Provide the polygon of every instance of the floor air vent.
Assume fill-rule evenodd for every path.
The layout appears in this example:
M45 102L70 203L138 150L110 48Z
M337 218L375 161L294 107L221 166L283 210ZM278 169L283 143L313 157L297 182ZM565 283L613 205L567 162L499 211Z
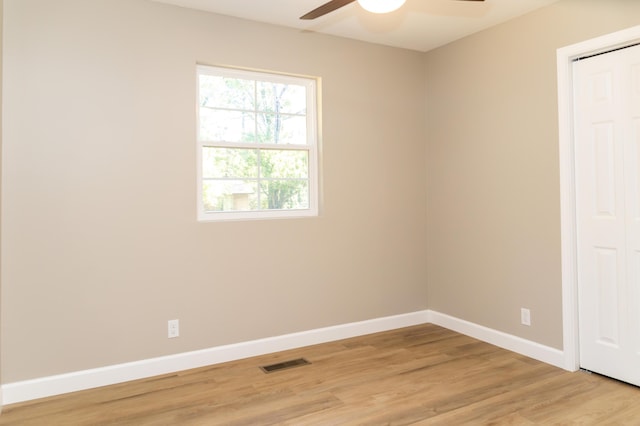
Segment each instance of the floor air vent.
M259 367L266 373L270 373L283 370L292 368L311 364L310 362L303 358L291 360L275 364Z

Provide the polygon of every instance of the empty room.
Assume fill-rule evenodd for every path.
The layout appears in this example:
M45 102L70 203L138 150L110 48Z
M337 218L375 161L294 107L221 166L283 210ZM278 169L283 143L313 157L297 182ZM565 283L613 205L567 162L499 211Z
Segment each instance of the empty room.
M640 424L640 219L640 97L640 0L0 0L1 30L0 375L0 425L457 424Z

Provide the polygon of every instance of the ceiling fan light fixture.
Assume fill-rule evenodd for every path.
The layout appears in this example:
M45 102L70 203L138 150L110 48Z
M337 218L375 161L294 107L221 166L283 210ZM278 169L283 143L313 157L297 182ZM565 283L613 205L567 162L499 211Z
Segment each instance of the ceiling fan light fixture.
M406 0L357 0L361 7L370 12L377 13L388 13L394 11L398 9L404 4Z

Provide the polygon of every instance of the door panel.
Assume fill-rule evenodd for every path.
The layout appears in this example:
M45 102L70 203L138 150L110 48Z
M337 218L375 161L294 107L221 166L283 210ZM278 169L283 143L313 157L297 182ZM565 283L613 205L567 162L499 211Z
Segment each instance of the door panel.
M576 200L580 361L582 367L640 386L640 123L640 45L581 60L574 64Z
M615 152L612 123L598 123L592 127L595 153L593 153L595 165L595 186L593 189L595 192L596 204L595 215L602 217L616 217L615 201L616 197L615 184Z
M618 254L616 250L610 249L596 248L596 289L597 293L596 316L598 333L597 334L597 342L613 346L617 346L619 341L618 300L619 285L618 280Z

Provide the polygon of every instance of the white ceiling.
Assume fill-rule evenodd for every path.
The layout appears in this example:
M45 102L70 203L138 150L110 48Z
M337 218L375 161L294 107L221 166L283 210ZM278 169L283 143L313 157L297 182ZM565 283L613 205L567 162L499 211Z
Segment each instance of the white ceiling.
M329 0L152 0L158 2L176 5L251 20L365 41L385 45L421 51L427 51L560 0L488 0L481 2L450 0L409 0L397 11L383 15L366 12L355 2L315 20L305 21L298 19L304 14L327 2Z

